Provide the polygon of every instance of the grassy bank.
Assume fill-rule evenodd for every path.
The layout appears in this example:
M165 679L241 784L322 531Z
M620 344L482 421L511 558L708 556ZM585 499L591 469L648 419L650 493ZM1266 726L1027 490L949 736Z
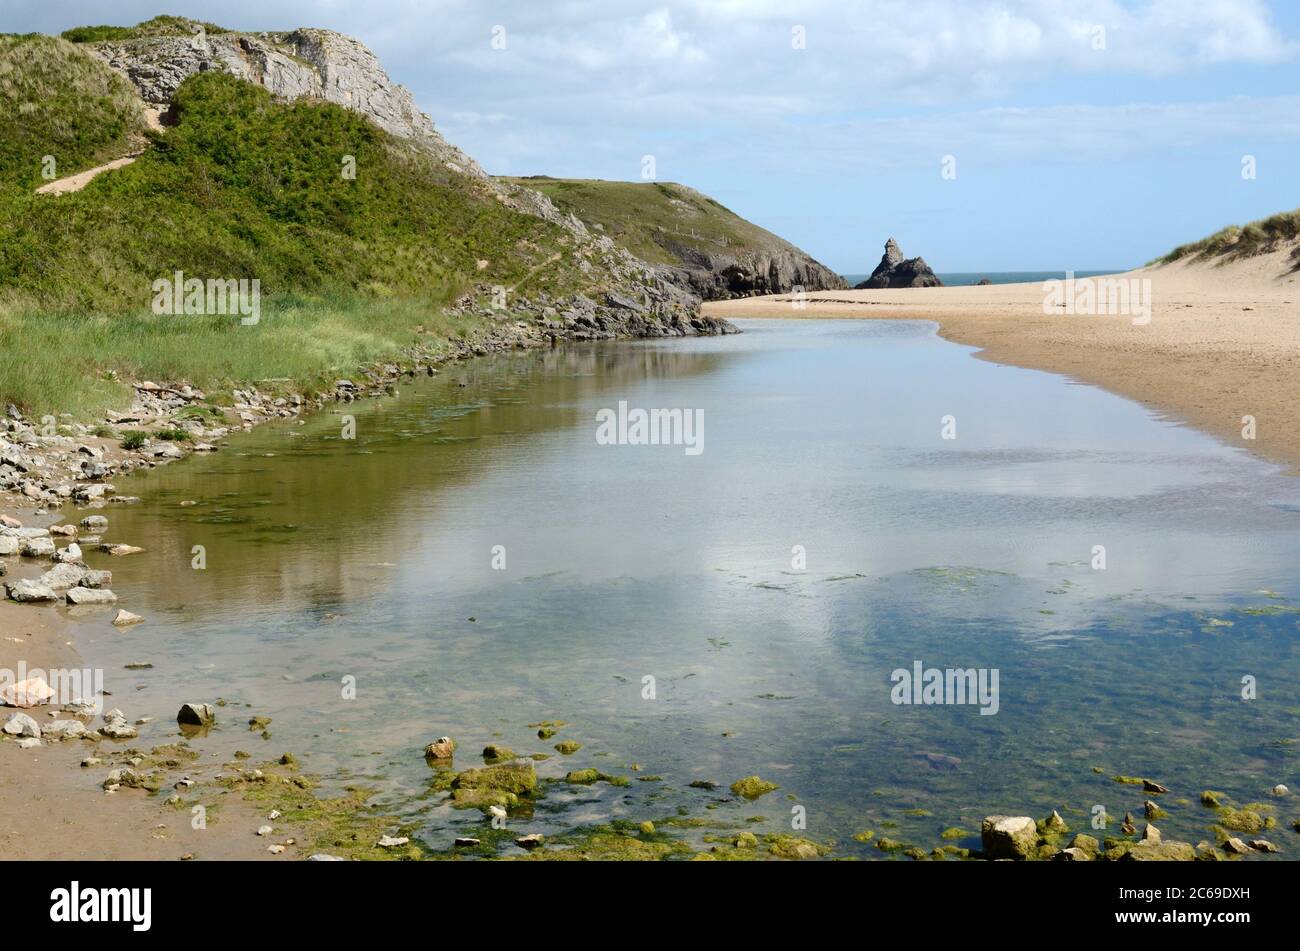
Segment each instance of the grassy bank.
M122 98L121 79L72 43L47 37L6 38L0 80L10 127L23 129L0 152L0 383L0 403L13 402L29 413L68 412L86 418L130 400L124 380L187 381L204 388L283 377L305 389L321 378L346 375L360 363L394 355L418 341L426 346L473 332L482 320L443 317L444 306L476 285L518 287L524 295L599 293L608 274L575 255L570 234L547 221L506 208L482 182L439 164L432 155L385 133L358 114L326 102L276 102L265 90L227 75L204 73L186 80L173 101L174 127L148 135L149 149L133 164L96 178L83 191L56 197L34 194L42 155L55 154L61 176L113 156L137 134L138 99ZM178 273L204 281L259 280L262 298L261 324L244 328L236 316L155 316L153 281ZM60 95L60 64L86 72L78 87L103 94L61 104L45 119L22 104Z
M436 350L474 333L488 322L483 319L446 317L437 301L406 299L388 302L361 295L336 294L318 297L290 296L264 303L259 324L244 327L237 316L156 316L148 312L110 317L71 312L51 313L24 307L0 308L0 388L4 401L18 403L31 416L66 413L87 421L99 418L105 409L126 409L133 397L128 380L188 381L219 402L235 384L281 379L297 393L328 389L334 380L350 375L359 365L386 359L416 345Z

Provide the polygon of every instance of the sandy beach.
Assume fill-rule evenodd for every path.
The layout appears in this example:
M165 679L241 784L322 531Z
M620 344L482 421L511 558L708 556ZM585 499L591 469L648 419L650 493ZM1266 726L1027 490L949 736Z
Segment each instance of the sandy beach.
M1150 321L1136 326L1130 314L1044 314L1045 285L1029 284L890 290L833 291L808 294L801 310L790 294L706 303L704 313L720 318L763 318L923 319L937 321L943 338L979 348L985 360L1062 374L1084 383L1100 386L1291 468L1300 470L1300 428L1295 421L1295 399L1300 390L1300 292L1295 244L1262 255L1228 263L1180 262L1129 272L1123 278L1150 282ZM1244 416L1255 418L1256 439L1243 439Z

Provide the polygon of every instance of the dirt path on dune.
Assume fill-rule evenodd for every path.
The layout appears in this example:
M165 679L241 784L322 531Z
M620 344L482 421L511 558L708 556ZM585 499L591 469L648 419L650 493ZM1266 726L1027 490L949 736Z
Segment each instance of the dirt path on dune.
M1131 272L1121 277L1150 282L1151 320L1136 326L1129 315L1044 314L1045 285L1026 284L896 290L832 291L808 294L802 310L789 295L709 302L703 312L716 317L927 319L938 322L943 338L982 349L978 356L994 362L1057 373L1104 388L1300 472L1300 423L1295 408L1300 389L1300 286L1294 245L1258 257L1221 264L1183 262ZM1255 439L1243 438L1243 416L1255 419Z
M61 195L80 191L100 174L118 169L134 163L143 152L142 150L101 165L45 184L36 189L36 194L49 195ZM163 130L160 111L155 109L145 109L146 122L150 129L157 131Z

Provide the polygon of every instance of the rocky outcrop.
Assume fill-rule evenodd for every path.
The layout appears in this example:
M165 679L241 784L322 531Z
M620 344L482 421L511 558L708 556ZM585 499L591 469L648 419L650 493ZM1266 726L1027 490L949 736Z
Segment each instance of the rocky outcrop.
M807 292L844 289L848 286L840 276L796 248L748 251L734 255L708 252L681 245L667 248L684 262L681 267L663 266L659 268L671 282L706 300L723 300L762 295L791 293L800 288Z
M391 134L431 154L448 170L471 179L467 184L517 211L543 219L567 231L587 273L599 274L609 291L604 299L551 302L534 309L539 319L549 309L557 318L552 329L560 336L569 328L582 337L712 334L735 331L726 321L699 315L700 295L689 282L646 264L605 237L592 234L577 217L560 211L546 196L522 186L493 179L470 157L443 139L428 116L418 109L409 90L391 81L372 52L358 40L332 31L307 28L286 32L196 34L188 37L160 36L96 43L91 47L108 65L127 76L146 103L166 109L180 85L193 74L214 71L226 72L258 85L283 100L319 99L357 111ZM460 302L461 308L477 306L472 300Z
M885 252L879 264L869 278L857 285L855 289L884 289L926 287L942 287L942 283L922 257L906 259L896 241L891 236L885 247Z

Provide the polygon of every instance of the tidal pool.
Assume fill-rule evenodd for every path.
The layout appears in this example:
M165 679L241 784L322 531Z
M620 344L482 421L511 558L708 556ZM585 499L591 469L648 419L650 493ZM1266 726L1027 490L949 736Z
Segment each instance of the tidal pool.
M584 345L480 359L401 388L400 394L236 436L220 453L118 481L118 492L144 496L141 505L108 508L108 539L146 546L147 554L110 560L122 605L148 621L118 632L103 612L79 629L82 655L107 671L114 706L170 724L179 701L227 699L217 731L194 743L205 755L243 749L267 759L289 749L333 786L361 782L414 824L433 850L484 825L478 811L454 811L433 793L422 747L444 733L458 740L457 768L482 764L476 752L489 742L551 755L540 776L591 766L632 780L628 786L554 786L517 831L550 833L617 817L660 821L678 814L767 833L791 831L865 858L881 854L851 836L866 830L930 850L952 826L976 834L984 814L1062 814L1082 832L1095 805L1142 818L1142 788L1114 782L1113 775L1148 777L1166 785L1164 836L1213 840L1203 788L1255 803L1279 782L1300 791L1299 484L1274 467L1114 396L1052 375L982 362L923 322L741 321L742 336ZM630 407L703 410L703 453L678 446L598 445L596 414L623 401ZM894 704L891 673L924 667L998 670L998 706ZM1282 858L1297 851L1294 798L1274 800ZM733 799L726 786L755 773L781 787L752 803ZM270 741L244 727L250 714L273 717ZM544 742L529 725L546 719L569 724ZM342 439L342 412L356 416L356 439ZM565 738L584 745L569 757L551 748ZM1243 678L1256 678L1256 699L1243 699ZM207 568L193 569L194 546L203 546Z

